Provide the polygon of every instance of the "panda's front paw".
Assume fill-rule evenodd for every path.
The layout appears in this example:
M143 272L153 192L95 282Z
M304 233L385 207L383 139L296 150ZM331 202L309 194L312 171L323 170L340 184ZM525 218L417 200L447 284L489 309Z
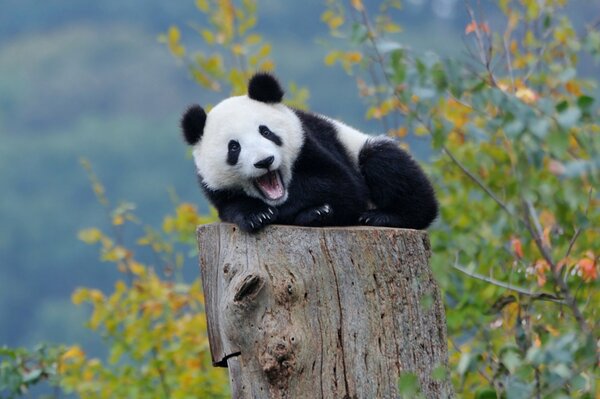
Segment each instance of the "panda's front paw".
M296 217L294 221L294 225L307 226L324 226L328 224L332 217L333 213L331 206L327 204L322 205L317 207L311 208L306 209L300 212Z
M402 227L402 222L399 216L394 214L388 213L374 209L362 213L358 220L360 224L371 226L396 227Z
M250 213L243 216L241 220L238 224L240 228L244 231L249 232L254 232L258 231L268 225L274 223L277 216L277 208L269 207L260 211Z

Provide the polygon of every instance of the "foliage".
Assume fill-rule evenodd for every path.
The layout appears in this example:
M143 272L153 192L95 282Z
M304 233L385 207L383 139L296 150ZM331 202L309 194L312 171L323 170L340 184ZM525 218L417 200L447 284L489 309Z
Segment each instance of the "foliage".
M184 203L177 206L174 215L166 215L161 231L147 226L140 232L138 220L134 214L132 204L124 203L112 208L102 185L86 160L82 162L88 172L94 192L110 218L112 231L111 237L95 227L80 231L79 238L86 243L100 246L100 259L114 264L124 277L115 283L115 291L107 295L97 289L81 288L72 294L74 304L89 303L93 310L87 326L101 334L109 348L108 361L88 357L79 346L72 346L62 354L59 368L62 389L76 393L82 398L111 397L183 398L200 397L228 397L226 375L222 369L213 368L210 360L202 291L199 279L191 284L183 283L180 272L186 258L185 248L194 248L195 226L215 220L214 214L206 217L200 216L193 205ZM126 245L127 227L139 232L136 242L141 248L148 247L157 264L152 267L137 260L135 251ZM197 257L196 251L192 251L192 258Z
M32 351L22 348L10 348L4 347L0 348L0 396L8 399L17 397L28 394L30 388L34 385L38 385L44 381L48 382L50 386L57 387L59 382L58 374L58 370L60 362L60 355L65 350L61 347L54 347L41 344L35 347Z
M196 0L196 6L208 21L202 26L193 26L202 39L202 49L190 54L183 43L180 28L172 26L159 37L159 41L166 43L172 55L185 62L194 80L202 87L214 91L222 91L224 86L229 87L231 95L241 95L246 93L248 80L256 70L271 71L274 67L274 61L270 58L272 45L264 40L260 34L253 32L257 22L257 2L253 0L236 1L232 0ZM304 108L309 92L291 82L285 103L300 108Z
M324 61L328 64L338 62L356 77L358 89L368 103L367 117L380 119L389 134L403 138L411 130L415 136L430 141L435 151L430 172L437 181L442 217L432 231L433 263L446 294L449 335L453 350L450 367L456 388L462 398L591 397L598 388L599 264L600 186L600 115L593 94L597 82L579 77L576 67L585 50L597 58L600 45L598 28L591 25L578 34L562 9L567 0L504 0L497 2L505 18L492 24L466 2L471 21L464 30L470 56L469 60L443 59L431 53L419 54L390 36L399 29L389 22L392 8L399 2L382 1L373 18L361 0L347 4L332 0L323 16L334 37L341 38L344 50L333 50Z
M459 397L490 398L552 397L592 398L598 389L598 264L600 235L599 184L600 155L598 102L594 97L595 81L578 77L578 63L585 55L600 58L600 34L595 26L575 29L562 11L567 0L498 0L505 19L490 21L466 3L471 22L464 29L471 57L467 60L443 59L431 53L419 54L394 38L401 29L393 20L402 7L399 0L375 2L328 0L322 18L339 44L324 59L326 65L338 64L355 77L359 93L367 103L366 118L381 120L385 132L400 139L410 134L432 145L434 154L429 170L436 182L443 212L432 232L433 265L446 295L448 326L451 349L449 370ZM185 260L195 256L194 226L216 219L214 214L202 218L191 204L177 204L174 214L166 216L160 229L143 226L134 214L135 207L128 202L112 207L102 185L85 162L95 193L110 219L110 234L93 227L80 232L81 241L99 246L101 260L114 264L122 275L111 294L83 287L73 294L73 302L91 304L92 314L88 326L103 335L109 349L107 362L87 356L79 346L0 351L0 393L18 397L43 380L84 397L226 397L226 374L210 365L205 329L200 283L185 284L181 276ZM172 26L160 39L203 88L237 94L245 92L247 77L257 69L272 70L271 48L255 30L256 1L197 0L196 6L208 23L193 27L201 40L201 50L191 53L180 29ZM418 395L418 381L413 374L404 374L398 384L405 396ZM309 93L292 85L289 105L303 107ZM153 263L140 261L145 251L153 255Z

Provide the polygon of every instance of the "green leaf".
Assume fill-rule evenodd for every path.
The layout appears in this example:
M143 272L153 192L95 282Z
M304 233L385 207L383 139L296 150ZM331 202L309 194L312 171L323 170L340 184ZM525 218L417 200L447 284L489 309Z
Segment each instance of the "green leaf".
M478 390L475 394L475 399L497 399L498 397L495 390L491 388L483 388L485 389Z
M518 367L522 364L522 360L518 353L515 351L506 351L502 356L502 362L507 369L508 369L510 373L515 373Z
M580 109L585 110L586 110L591 107L592 104L594 103L595 99L589 96L583 95L579 97L577 101L577 105Z
M361 44L365 42L368 37L368 29L362 24L357 22L352 25L351 38L351 42L355 44Z
M582 113L580 109L576 107L568 107L564 112L560 112L557 117L558 123L565 129L569 129L577 123L581 117Z
M547 118L543 118L539 117L541 118L531 119L528 125L530 131L537 137L541 139L545 138L548 132L550 126L550 122Z
M572 79L576 77L576 72L575 68L568 68L558 75L558 79L563 83L567 82Z
M505 125L504 130L508 137L511 138L516 138L519 134L523 132L525 125L520 119L515 119Z
M588 174L592 174L596 172L600 169L600 158L595 160L579 160L571 161L565 164L564 165L564 171L562 175L566 177L579 177Z
M386 41L378 41L377 43L377 47L380 53L384 54L384 55L394 51L400 50L404 49L403 45L397 42L384 40Z
M24 383L27 384L33 383L37 381L41 376L43 371L41 368L35 368L25 373L22 378Z
M418 393L419 393L420 389L418 378L415 374L411 373L404 373L400 376L398 385L400 394L405 397L412 397Z
M390 54L390 65L392 70L391 79L395 84L400 84L404 82L406 77L406 65L404 59L404 50L396 50Z

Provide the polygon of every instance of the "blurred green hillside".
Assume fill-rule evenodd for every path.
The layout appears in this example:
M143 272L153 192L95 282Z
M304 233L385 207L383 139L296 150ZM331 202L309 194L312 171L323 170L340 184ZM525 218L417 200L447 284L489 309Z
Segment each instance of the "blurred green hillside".
M173 189L181 199L207 207L196 184L192 163L179 136L178 121L180 113L192 102L215 103L220 96L202 91L187 75L185 67L174 60L156 38L172 24L189 27L183 39L191 50L201 45L192 26L204 23L191 0L175 2L134 0L127 2L112 0L91 3L72 0L38 2L30 0L3 0L0 4L0 242L0 345L31 345L37 341L93 343L82 326L86 316L70 304L70 293L78 286L109 287L117 272L99 263L96 251L77 241L77 231L88 226L107 226L104 213L96 202L78 158L89 159L114 200L135 202L138 216L150 224L157 224L171 206L168 189ZM272 44L277 73L284 82L292 81L311 90L310 106L313 110L336 117L367 131L381 131L377 122L367 122L353 81L333 68L324 68L323 59L328 50L327 29L320 21L322 1L292 2L269 0L260 3L258 29ZM397 17L404 30L400 38L414 48L456 53L464 49L460 39L467 20L460 1L407 1L407 10ZM580 12L598 11L599 6L592 1L582 0ZM189 276L197 274L193 258L187 265Z

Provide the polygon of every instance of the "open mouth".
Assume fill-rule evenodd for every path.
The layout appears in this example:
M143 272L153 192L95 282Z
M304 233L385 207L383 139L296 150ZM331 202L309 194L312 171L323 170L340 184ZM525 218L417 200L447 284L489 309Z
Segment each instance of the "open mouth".
M254 185L261 193L267 199L275 201L283 197L285 193L285 188L280 175L279 171L270 171L254 180Z

